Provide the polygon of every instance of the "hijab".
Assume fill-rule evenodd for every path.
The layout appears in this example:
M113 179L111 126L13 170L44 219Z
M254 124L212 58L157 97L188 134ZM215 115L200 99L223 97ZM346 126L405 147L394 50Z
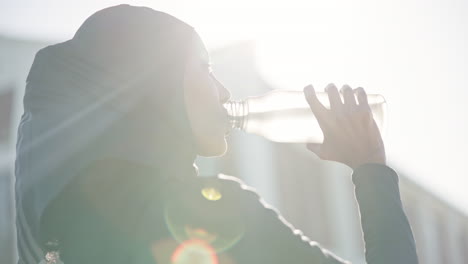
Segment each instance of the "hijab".
M17 151L15 169L17 210L27 223L23 223L33 237L37 236L39 222L42 214L48 203L71 181L78 171L99 160L116 158L137 162L151 166L163 177L189 177L198 174L193 162L196 156L195 143L186 112L183 93L183 78L185 62L189 53L202 42L192 27L170 15L144 7L120 5L100 10L87 19L70 40L44 48L37 53L27 79L24 100L24 110L18 130Z

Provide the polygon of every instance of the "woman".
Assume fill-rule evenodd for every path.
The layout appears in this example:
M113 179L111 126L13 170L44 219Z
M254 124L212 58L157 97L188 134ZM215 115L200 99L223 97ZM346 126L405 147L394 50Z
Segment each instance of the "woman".
M257 194L233 177L197 178L197 171L193 164L196 155L211 156L222 155L226 150L227 115L222 105L231 96L210 71L208 54L200 38L190 26L169 15L146 8L121 5L99 11L86 20L71 40L42 49L37 54L28 77L24 101L24 112L18 131L16 170L16 190L19 263L57 262L56 250L65 264L84 263L310 263L346 263L294 229L275 211L262 202ZM353 168L353 179L360 208L368 263L417 263L414 240L400 201L397 174L385 165L385 151L379 132L371 115L364 90L343 86L344 103L336 87L330 84L327 88L332 110L327 110L319 103L311 86L304 90L312 111L317 115L325 137L322 146L307 146L322 158L343 163ZM354 99L354 93L358 93L358 103Z

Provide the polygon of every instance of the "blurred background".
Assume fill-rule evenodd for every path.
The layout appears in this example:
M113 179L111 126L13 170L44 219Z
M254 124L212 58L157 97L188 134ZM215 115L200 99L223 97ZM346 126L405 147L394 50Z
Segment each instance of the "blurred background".
M421 263L468 263L468 174L465 169L468 145L467 105L468 89L468 2L461 0L404 0L382 1L361 0L353 1L338 0L320 1L300 0L278 1L257 0L217 1L201 0L197 1L183 0L159 1L127 1L132 5L143 5L172 14L195 27L211 51L214 72L231 92L234 100L261 94L273 89L300 90L310 82L318 91L331 81L338 85L362 86L370 93L379 93L386 97L388 110L385 140L389 165L399 173L402 199L414 232ZM301 144L284 144L270 142L260 137L237 131L229 136L230 151L222 158L197 158L201 176L222 173L239 177L255 188L293 224L314 240L354 263L365 263L358 211L350 176L351 170L343 165L319 160ZM45 46L70 39L84 20L97 10L126 1L105 1L12 0L0 2L0 256L2 264L15 263L14 188L13 172L17 126L20 118L26 77L36 52Z

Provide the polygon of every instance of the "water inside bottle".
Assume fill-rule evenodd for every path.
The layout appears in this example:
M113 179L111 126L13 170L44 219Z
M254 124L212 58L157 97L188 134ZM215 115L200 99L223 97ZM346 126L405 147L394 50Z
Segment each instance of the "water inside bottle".
M306 108L295 108L293 109L287 109L264 112L251 112L245 122L245 126L243 130L248 133L260 135L274 142L321 142L323 139L323 135L317 121L311 112L311 110Z
M241 102L237 102L235 109L228 110L233 116L234 126L246 132L262 136L274 142L297 143L321 143L323 140L323 134L319 125L306 100L302 91L291 91L275 90L264 95L251 97ZM385 105L385 99L380 95L368 95L368 100L374 119L382 133L384 129ZM325 107L329 108L328 94L318 92L317 97Z

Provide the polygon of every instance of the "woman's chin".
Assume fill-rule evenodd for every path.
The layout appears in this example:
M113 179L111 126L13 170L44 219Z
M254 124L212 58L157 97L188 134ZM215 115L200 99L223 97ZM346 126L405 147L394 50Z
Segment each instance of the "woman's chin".
M198 147L198 155L206 157L222 156L226 153L228 146L225 138L221 139L223 140L213 140L204 144L200 144Z

